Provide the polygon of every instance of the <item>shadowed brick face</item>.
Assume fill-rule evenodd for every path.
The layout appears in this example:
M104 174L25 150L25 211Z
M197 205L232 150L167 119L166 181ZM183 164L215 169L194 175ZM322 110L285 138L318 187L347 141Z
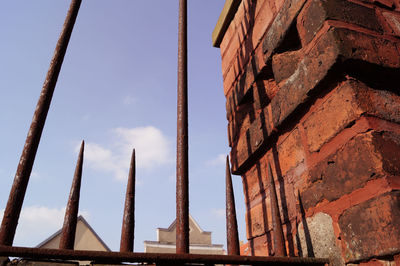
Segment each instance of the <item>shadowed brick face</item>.
M272 224L268 166L270 162L274 177L287 251L292 256L324 256L333 258L333 265L357 264L368 265L400 265L400 20L400 0L242 0L220 44L228 125L228 135L231 152L232 172L242 177L246 209L247 238L246 253L258 255L274 255L274 232ZM329 231L329 242L321 237Z

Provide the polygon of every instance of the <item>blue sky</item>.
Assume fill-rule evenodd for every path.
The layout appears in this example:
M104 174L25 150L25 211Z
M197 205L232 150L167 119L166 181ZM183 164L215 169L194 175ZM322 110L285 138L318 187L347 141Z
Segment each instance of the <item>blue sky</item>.
M177 55L177 23L178 1L152 0L83 0L53 98L27 191L14 245L34 246L61 228L67 199L77 158L77 147L83 138L87 143L84 164L80 208L82 214L112 250L118 250L128 167L132 148L136 147L137 171L135 251L143 251L143 240L156 240L156 228L169 226L175 218L176 83ZM204 230L212 231L213 243L225 244L225 170L224 159L229 150L226 133L225 100L223 95L220 50L211 46L211 34L224 4L224 0L191 0L189 4L189 112L190 212ZM0 143L0 216L4 209L36 104L69 4L66 0L38 0L32 1L8 0L0 2L0 115L2 129ZM245 239L243 194L240 177L234 176L234 182L241 240Z

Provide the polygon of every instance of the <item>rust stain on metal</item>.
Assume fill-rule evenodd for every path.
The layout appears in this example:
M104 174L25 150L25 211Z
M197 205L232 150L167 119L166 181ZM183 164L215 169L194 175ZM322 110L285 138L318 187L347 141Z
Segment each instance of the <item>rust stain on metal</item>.
M67 48L68 44L73 28L79 9L82 0L72 0L69 10L50 65L36 108L27 137L18 166L7 204L5 209L0 231L0 245L12 245L22 206L33 165L35 157L53 94L61 67Z
M177 109L177 160L176 173L177 175L176 186L176 253L181 254L189 253L189 220L188 169L188 112L187 89L187 0L180 0L179 5L179 23L178 58L178 76Z
M135 172L136 174L135 167L136 169L135 162L135 149L133 149L131 160L129 173L126 193L123 220L121 235L120 252L133 252L134 246L134 238L135 216Z
M90 251L76 250L61 250L53 249L31 248L0 246L0 256L21 257L39 259L53 259L70 260L93 261L97 263L107 264L118 263L132 263L136 262L159 263L171 265L183 264L183 263L199 265L206 264L225 264L248 265L324 265L328 263L330 259L295 257L273 257L251 256L221 255L180 254L143 253L123 252Z
M71 187L69 198L66 209L63 227L62 229L60 242L58 247L61 249L73 249L74 247L76 229L79 206L80 191L82 172L83 161L84 147L84 141L82 141L73 180Z
M275 256L286 256L287 254L286 255L285 241L281 222L277 196L275 185L270 163L268 161L268 172L270 187L271 212L273 226L274 238L274 250Z
M227 241L227 249L228 255L240 255L239 239L238 234L237 219L236 215L235 202L231 175L229 163L229 158L227 155L226 162L226 219Z

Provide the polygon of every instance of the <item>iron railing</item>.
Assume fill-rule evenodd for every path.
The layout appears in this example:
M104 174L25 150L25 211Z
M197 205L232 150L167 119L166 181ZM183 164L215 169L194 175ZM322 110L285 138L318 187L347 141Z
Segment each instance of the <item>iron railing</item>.
M328 263L328 259L286 257L286 251L275 188L271 168L268 163L271 193L271 210L273 221L275 257L260 256L240 256L239 242L234 197L228 157L226 164L226 206L227 228L227 245L228 255L207 255L189 254L189 231L188 158L188 129L187 80L187 0L179 1L178 81L177 128L177 156L176 205L176 254L141 253L133 252L134 229L135 181L135 150L133 150L127 187L121 237L120 252L91 251L73 250L77 219L84 152L84 142L82 142L64 220L59 249L28 248L12 246L22 206L37 150L57 80L75 22L82 0L72 0L70 7L47 74L22 153L6 207L0 229L0 256L20 257L25 259L44 260L78 260L91 261L102 264L111 263L155 263L159 265L183 265L187 264L204 265L224 264L259 265L284 265L288 264L321 265Z

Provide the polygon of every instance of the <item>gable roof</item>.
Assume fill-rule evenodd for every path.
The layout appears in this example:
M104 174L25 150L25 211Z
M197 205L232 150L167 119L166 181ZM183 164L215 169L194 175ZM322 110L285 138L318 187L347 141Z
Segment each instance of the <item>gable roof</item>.
M111 250L106 244L98 235L94 230L88 223L84 218L82 215L78 216L77 223L79 222L79 221L83 223L83 224L93 235L101 244L107 251L111 251ZM37 245L36 248L41 248L52 241L61 234L62 230L62 228L56 232L46 239Z
M199 232L207 234L211 234L211 232L202 230L202 228L200 226L190 214L189 215L189 225L191 221L193 223L198 230ZM166 231L173 231L176 227L176 219L175 219L168 228L157 228L157 230Z

